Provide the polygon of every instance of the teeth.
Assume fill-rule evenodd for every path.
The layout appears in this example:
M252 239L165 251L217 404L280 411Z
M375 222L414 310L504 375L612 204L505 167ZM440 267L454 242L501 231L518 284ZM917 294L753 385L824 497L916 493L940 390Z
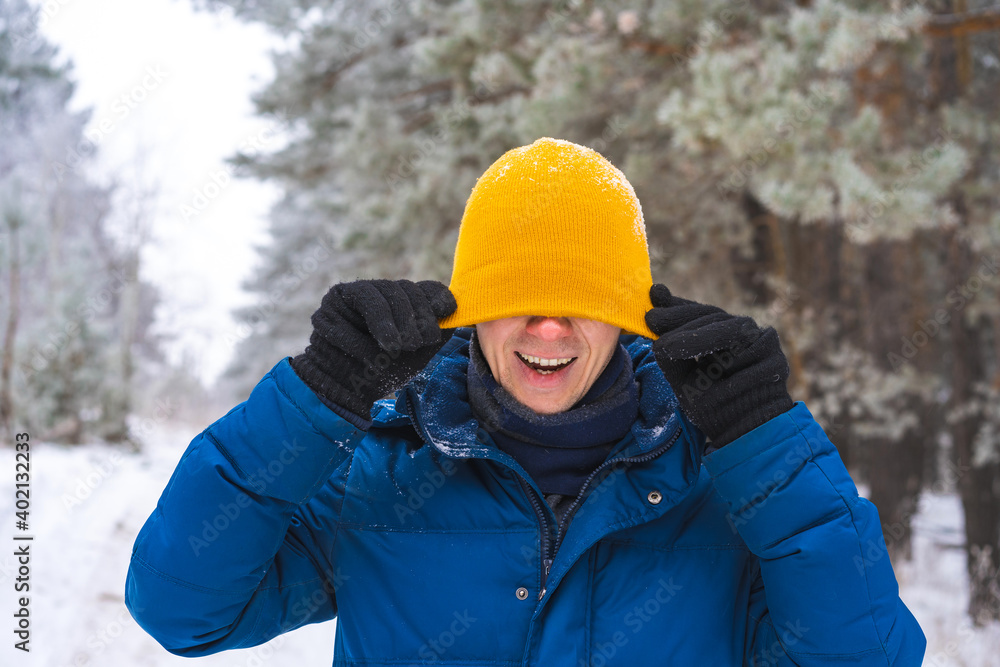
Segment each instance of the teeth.
M562 358L550 359L529 355L521 354L522 358L531 363L543 366L557 366L566 364L570 362L573 358Z

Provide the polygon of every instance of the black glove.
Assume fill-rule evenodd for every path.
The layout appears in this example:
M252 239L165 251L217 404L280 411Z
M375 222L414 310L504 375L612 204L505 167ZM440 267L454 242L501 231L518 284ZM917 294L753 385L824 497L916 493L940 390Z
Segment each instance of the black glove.
M454 297L445 285L436 281L413 282L408 280L362 280L333 286L324 297L320 306L311 317L314 328L306 351L290 360L295 373L326 402L350 411L367 427L373 402L401 388L420 371L451 337L454 329L441 330L437 321L453 313L457 307Z
M686 415L709 439L714 446L721 447L790 409L793 404L786 387L790 367L780 347L777 333L773 327L761 329L751 317L732 315L715 306L706 305L673 296L665 285L655 283L649 292L654 307L645 315L647 326L660 337L653 343L654 355L664 375L674 390Z

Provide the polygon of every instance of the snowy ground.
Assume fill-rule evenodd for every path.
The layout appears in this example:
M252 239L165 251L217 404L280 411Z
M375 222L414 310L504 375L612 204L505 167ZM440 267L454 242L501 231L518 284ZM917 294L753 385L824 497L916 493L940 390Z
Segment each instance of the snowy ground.
M17 574L13 555L14 511L10 490L13 486L13 451L2 448L8 480L0 480L0 615L10 629L0 628L0 665L49 667L201 665L235 667L326 667L332 663L333 623L310 626L253 649L229 652L194 661L169 655L134 623L123 604L124 579L133 540L155 503L181 453L198 429L159 424L147 430L148 451L138 456L105 446L66 447L37 443L32 448L32 513L29 533L36 537L31 547L31 654L13 649L12 618L16 604L13 588ZM924 666L1000 667L1000 624L975 631L963 616L966 594L959 502L953 495L926 495L916 522L915 561L896 568L904 600L919 620L930 642Z
M968 601L961 503L956 494L925 494L921 498L919 513L914 518L914 561L895 566L903 600L917 618L928 639L928 645L923 665L928 666L1000 667L1000 622L983 629L975 629L964 613Z
M0 480L0 618L7 619L0 628L0 666L77 667L93 665L104 667L164 667L170 665L244 667L329 667L332 661L334 624L317 624L275 639L269 645L192 660L168 654L133 621L123 603L124 580L134 539L157 500L184 448L198 430L159 424L148 433L148 452L137 456L106 446L71 447L37 444L32 449L32 543L31 654L13 649L10 626L16 603L12 586L15 573L12 544L14 511L8 490L13 487L12 471ZM13 471L13 451L2 449L6 463L0 470Z

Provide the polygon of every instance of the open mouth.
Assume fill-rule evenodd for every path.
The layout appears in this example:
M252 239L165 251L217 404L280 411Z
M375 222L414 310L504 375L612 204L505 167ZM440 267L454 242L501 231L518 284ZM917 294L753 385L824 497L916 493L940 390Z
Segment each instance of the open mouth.
M518 358L526 365L542 375L549 375L565 368L575 361L576 357L568 358L545 358L529 355L514 351Z

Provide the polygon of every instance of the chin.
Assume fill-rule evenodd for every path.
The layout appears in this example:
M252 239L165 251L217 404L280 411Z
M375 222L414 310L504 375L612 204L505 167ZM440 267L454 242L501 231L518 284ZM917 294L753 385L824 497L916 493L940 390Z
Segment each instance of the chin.
M525 397L519 397L515 395L518 401L535 412L542 415L556 414L564 412L570 408L575 401L568 397L556 398L546 398L536 397L533 399Z

